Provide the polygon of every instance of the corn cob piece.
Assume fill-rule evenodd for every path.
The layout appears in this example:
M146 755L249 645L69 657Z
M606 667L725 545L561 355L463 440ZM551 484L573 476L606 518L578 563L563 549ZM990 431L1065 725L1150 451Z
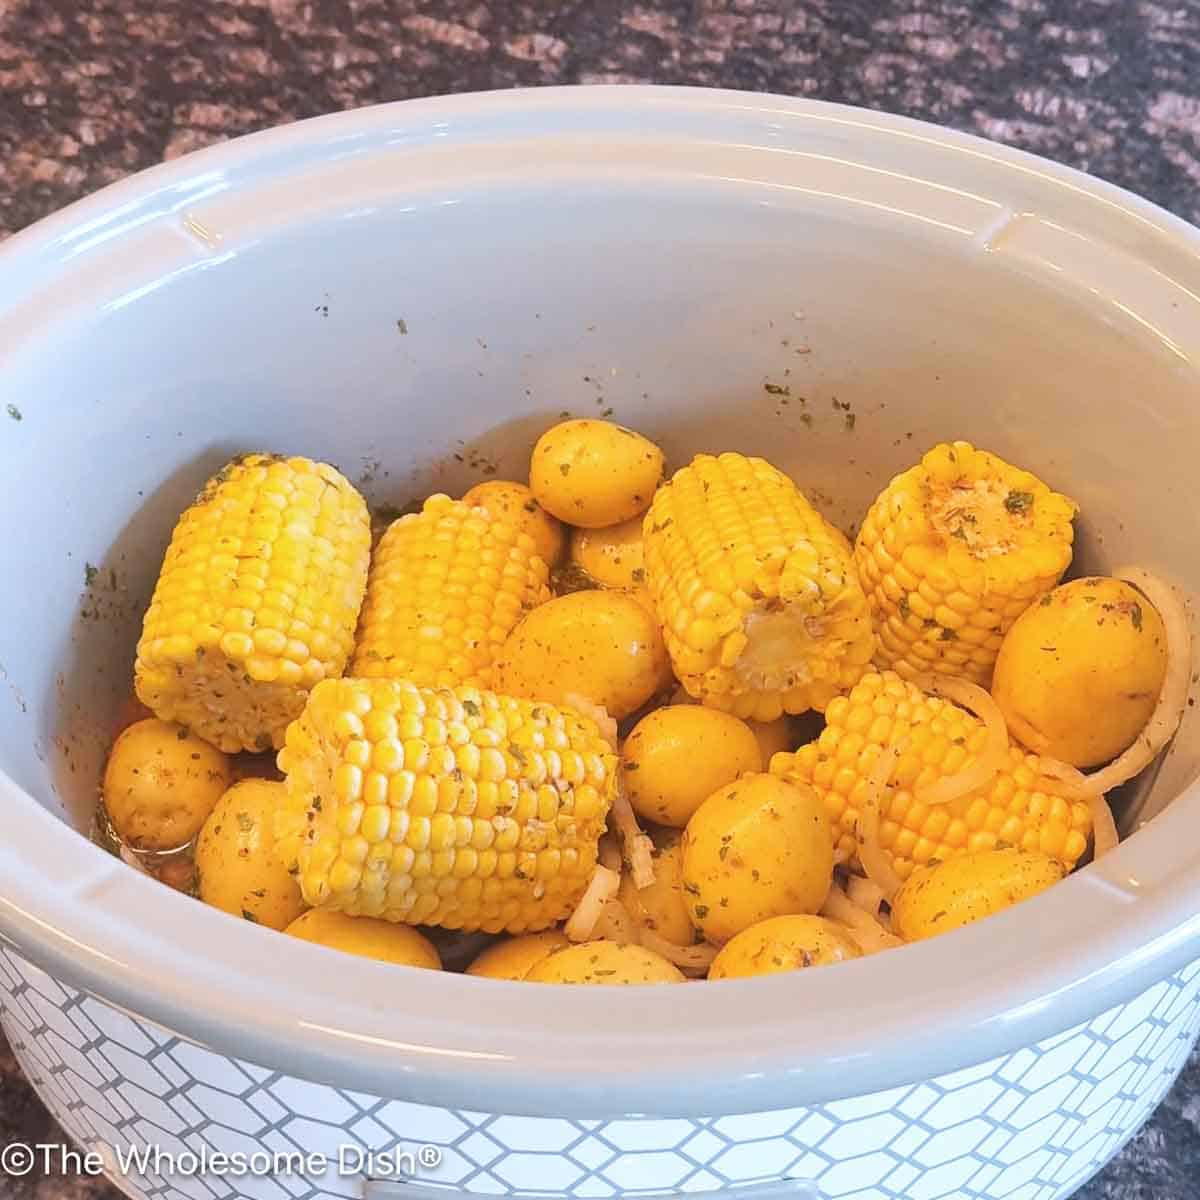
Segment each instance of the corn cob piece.
M938 780L965 770L983 753L988 737L985 723L948 700L930 696L892 671L868 673L846 696L834 699L825 710L826 727L817 739L794 752L774 755L769 770L785 779L813 785L823 797L834 828L837 861L848 862L856 855L858 823L870 788L869 779L880 754L905 742L881 801L880 841L900 879L906 879L915 866L973 851L1008 846L1044 852L1072 868L1086 849L1092 825L1088 804L1059 795L1054 781L1040 776L1039 757L1010 745L990 783L944 804L922 803L920 792Z
M773 721L782 714L822 707L861 676L875 650L868 609L846 538L815 511L790 478L763 460L727 452L717 457L701 454L658 489L643 526L646 580L659 617L675 671L688 693L704 704L760 721Z
M879 646L875 661L908 677L929 672L953 675L987 686L1004 634L1030 603L1055 586L1072 559L1074 502L1050 489L1035 476L963 441L938 445L925 454L920 463L896 477L874 502L857 536L854 559L869 599Z
M315 688L301 717L291 725L278 762L287 775L288 802L276 821L280 847L310 904L348 913L465 930L517 933L544 929L567 916L584 893L597 861L597 848L615 789L617 756L594 723L569 710L471 688L425 689L406 681L346 678Z
M537 554L533 539L505 520L440 494L429 497L421 511L398 518L380 538L372 563L351 673L364 678L403 678L422 686L490 686L493 660L509 634L526 612L550 598L548 568Z
M262 750L281 745L285 727L302 710L309 690L322 679L341 675L349 657L366 581L370 550L369 518L365 501L335 468L303 458L254 454L235 459L210 481L176 525L144 623L135 666L135 688L139 699L161 719L179 722L224 751Z

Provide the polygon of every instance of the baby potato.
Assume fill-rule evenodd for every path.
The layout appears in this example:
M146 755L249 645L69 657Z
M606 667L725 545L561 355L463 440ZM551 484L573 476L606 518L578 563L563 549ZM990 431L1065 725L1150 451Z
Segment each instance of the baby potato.
M813 915L785 915L758 922L735 936L721 949L712 963L707 977L711 980L738 978L777 973L822 966L861 957L862 950L849 930L826 918Z
M577 694L603 707L617 721L635 711L671 682L670 664L658 624L638 601L619 592L595 590L575 592L550 600L529 612L506 639L495 662L493 679L496 691L533 700L569 704L567 697Z
M552 929L538 933L528 934L507 938L490 946L477 956L466 969L465 974L478 977L516 981L523 980L533 967L551 954L571 944L562 930Z
M640 514L627 521L611 526L594 529L577 528L571 533L570 548L570 560L600 586L633 591L644 584L644 561L642 539L642 518Z
M664 470L664 456L658 447L638 433L605 420L568 420L548 429L536 443L531 460L530 486L536 499L548 512L571 525L590 529L619 524L642 513L649 505Z
M342 913L318 909L310 909L288 925L284 931L288 935L348 953L393 964L432 969L441 969L441 961L436 949L430 941L414 928L376 918L348 916Z
M463 502L469 505L485 508L495 517L515 526L533 540L537 553L550 568L557 566L563 558L567 544L566 531L561 523L544 510L526 485L511 481L489 480L475 485L464 494Z
M1019 849L1001 849L970 852L930 866L917 867L892 900L892 927L895 934L906 941L922 940L958 928L991 915L1042 892L1063 878L1066 871L1062 863L1038 852Z
M777 753L792 751L796 745L792 719L786 715L769 722L747 721L748 725L758 742L764 769L769 768L772 757Z
M682 829L702 803L717 790L748 772L761 772L764 766L757 738L745 722L719 710L692 705L671 705L654 710L635 725L622 747L625 790L636 813L645 820Z
M577 944L555 952L535 964L525 977L526 982L567 984L618 985L678 983L685 981L685 977L674 965L658 954L636 944L619 944L614 941L591 941Z
M1135 740L1152 713L1164 681L1167 659L1165 630L1160 614L1139 590L1119 579L1092 577L1058 586L1024 611L1005 636L996 662L992 692L1014 736L1032 751L1060 759L1080 768L1095 766L1115 758Z
M296 878L290 874L276 848L273 818L287 797L285 783L249 778L233 785L220 799L200 831L195 852L199 899L227 912L277 930L283 930L306 909Z
M219 799L233 781L229 757L181 726L151 718L129 726L117 738L107 763L102 788L104 803L113 829L128 846L138 849L160 851L182 846L196 836Z
M654 834L655 850L652 856L654 883L638 890L630 872L623 872L617 898L629 913L640 916L643 923L661 938L678 946L691 946L696 939L683 887L682 865L683 857L680 835L675 830Z
M722 788L706 799L689 821L683 839L684 888L692 920L705 939L719 945L758 922L774 916L815 913L826 900L834 868L832 827L820 796L809 786L789 783L771 774L748 775Z

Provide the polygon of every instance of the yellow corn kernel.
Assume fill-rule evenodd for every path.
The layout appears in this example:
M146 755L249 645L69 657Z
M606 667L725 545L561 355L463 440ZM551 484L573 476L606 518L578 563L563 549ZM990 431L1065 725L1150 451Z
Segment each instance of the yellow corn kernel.
M372 562L351 673L364 678L402 678L422 686L490 686L494 655L525 613L550 598L547 566L537 555L533 539L502 518L439 494L428 498L421 512L400 517L381 537Z
M867 673L846 696L834 699L825 710L826 725L818 738L790 754L775 754L769 769L786 780L813 785L822 797L834 828L835 857L841 862L851 861L856 855L858 824L869 789L868 779L879 754L888 746L908 744L898 758L881 804L880 841L902 880L917 866L952 858L969 851L1011 847L1038 851L1060 860L1070 871L1086 849L1092 826L1088 805L1056 794L1053 782L1040 776L1038 757L1014 745L993 780L973 792L944 804L923 804L918 793L937 780L967 768L984 749L988 730L978 718L947 700L931 696L893 671Z
M473 688L425 689L408 681L347 678L316 687L299 719L290 726L278 763L287 776L287 800L276 821L281 853L298 878L305 901L322 909L456 929L517 933L545 929L570 914L591 878L615 783L617 758L594 722L571 711ZM385 731L416 724L422 732L401 742ZM368 742L371 766L364 778L357 747Z
M875 649L869 614L846 539L814 510L790 478L763 460L728 452L717 457L701 454L658 490L644 522L644 548L647 583L661 622L675 671L690 695L710 706L761 722L823 706L862 675Z
M333 467L305 459L256 454L236 458L209 482L175 527L144 623L135 666L137 697L162 719L181 723L224 751L262 750L282 744L283 730L303 707L309 690L322 679L341 676L349 658L366 581L370 549L369 518L364 500Z
M1004 634L1029 604L1055 585L1072 560L1074 502L1050 489L1035 476L965 442L940 444L925 454L920 463L894 478L872 505L856 539L855 562L869 601L879 645L875 661L908 677L929 672L959 676L987 686Z

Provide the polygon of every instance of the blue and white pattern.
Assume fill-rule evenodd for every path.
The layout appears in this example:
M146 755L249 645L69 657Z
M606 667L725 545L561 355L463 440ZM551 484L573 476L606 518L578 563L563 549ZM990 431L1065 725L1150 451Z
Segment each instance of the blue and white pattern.
M781 1179L809 1180L819 1200L1055 1200L1069 1195L1126 1142L1166 1093L1200 1033L1200 960L1121 1005L1039 1044L961 1071L882 1092L812 1107L733 1116L595 1121L521 1117L431 1107L323 1086L217 1054L56 981L14 953L0 949L0 1024L42 1099L75 1140L113 1163L124 1148L155 1145L167 1152L324 1152L334 1161L342 1144L373 1151L438 1146L441 1164L419 1180L431 1193L584 1198L703 1192ZM363 1179L325 1174L239 1179L133 1173L119 1182L136 1200L333 1200L361 1196Z

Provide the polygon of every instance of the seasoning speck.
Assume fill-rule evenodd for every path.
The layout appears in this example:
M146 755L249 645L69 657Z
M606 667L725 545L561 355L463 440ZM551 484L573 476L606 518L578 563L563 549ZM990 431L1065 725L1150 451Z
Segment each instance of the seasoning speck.
M23 415L20 409L16 405L9 403L6 408L7 415L13 420L18 422L23 420Z

